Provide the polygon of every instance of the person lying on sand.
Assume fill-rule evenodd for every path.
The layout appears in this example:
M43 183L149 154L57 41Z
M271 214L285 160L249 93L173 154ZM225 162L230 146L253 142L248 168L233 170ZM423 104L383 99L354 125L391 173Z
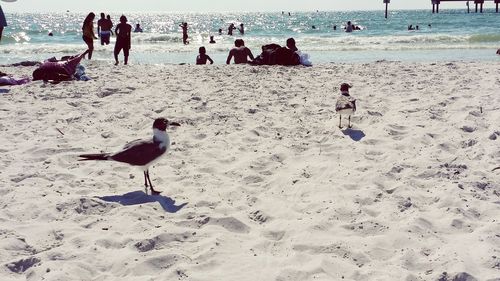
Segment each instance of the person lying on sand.
M0 86L4 86L19 85L25 84L29 82L31 80L28 78L24 78L18 79L11 77L5 73L4 73L0 71Z
M65 61L46 61L36 69L33 73L33 80L54 81L56 82L72 80L75 72L78 65L82 59L89 51L88 50L80 55L72 57Z

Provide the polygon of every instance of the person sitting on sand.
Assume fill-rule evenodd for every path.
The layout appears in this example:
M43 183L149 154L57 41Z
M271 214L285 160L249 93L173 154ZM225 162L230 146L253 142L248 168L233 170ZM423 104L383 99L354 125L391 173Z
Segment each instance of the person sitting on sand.
M131 47L131 30L132 28L130 24L127 24L127 19L123 14L120 18L120 23L116 27L115 31L116 35L116 41L114 51L115 65L119 65L118 55L123 48L124 54L124 64L127 65L128 63L129 51Z
M252 60L254 60L254 57L252 53L249 48L245 47L244 42L242 39L239 39L235 40L235 47L232 49L230 51L226 61L226 64L230 64L232 58L234 57L234 63L237 64L248 63L247 57L248 57Z
M199 48L199 54L196 59L196 64L198 65L202 65L207 63L207 60L210 61L210 64L213 64L213 60L207 55L206 54L206 50L203 46Z
M54 81L56 82L72 80L75 72L78 65L82 59L90 50L86 50L83 54L72 57L65 61L46 61L37 68L33 73L33 81L39 80L48 81Z
M217 42L214 40L214 36L212 35L210 35L210 39L209 43L211 44L215 44Z

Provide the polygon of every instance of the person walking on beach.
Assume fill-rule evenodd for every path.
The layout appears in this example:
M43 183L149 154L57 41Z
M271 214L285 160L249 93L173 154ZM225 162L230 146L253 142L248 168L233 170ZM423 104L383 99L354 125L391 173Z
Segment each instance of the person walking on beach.
M186 45L188 44L187 38L188 40L188 36L187 29L188 31L188 26L187 22L183 22L183 23L179 25L182 29L183 35L183 44Z
M118 55L123 48L124 54L124 64L127 65L128 63L129 51L131 47L131 34L132 26L129 24L127 24L127 19L123 14L120 18L120 22L117 26L115 30L116 37L116 41L114 51L115 65L119 65Z
M226 64L230 64L232 58L234 57L234 63L237 64L248 63L247 57L248 58L249 57L253 62L254 58L254 57L252 53L249 48L245 47L244 42L242 39L236 39L234 45L235 43L235 47L232 49L230 51L226 61Z
M102 17L98 20L97 25L99 26L97 27L98 35L100 38L101 45L105 45L103 44L109 45L110 41L112 24L110 20L106 19L105 14L101 12L100 16Z
M207 63L207 60L210 61L210 64L213 64L213 60L207 55L206 54L206 50L204 46L203 46L199 48L199 54L196 59L196 64L199 65L203 65Z
M87 15L87 16L84 21L83 24L82 28L83 34L82 38L87 45L88 47L88 57L89 61L92 57L92 54L94 49L93 42L93 40L97 38L94 33L93 25L93 21L95 18L95 14L92 12Z

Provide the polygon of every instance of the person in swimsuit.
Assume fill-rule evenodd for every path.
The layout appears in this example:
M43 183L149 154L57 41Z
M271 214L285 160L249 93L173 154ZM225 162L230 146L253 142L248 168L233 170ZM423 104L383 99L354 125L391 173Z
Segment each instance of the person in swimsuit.
M100 13L101 19L98 20L98 26L97 31L98 29L98 35L100 38L101 45L105 45L103 44L109 45L110 41L111 32L112 24L111 26L111 21L107 19L106 18L104 13Z
M95 14L91 12L91 13L88 14L83 23L82 29L83 33L82 37L84 41L87 45L88 47L88 57L89 61L91 59L94 48L93 44L93 40L97 38L94 33L93 25L93 21L95 17Z
M249 48L245 47L244 42L242 39L238 39L236 40L235 41L235 48L231 49L227 58L226 63L226 64L230 64L232 58L234 57L234 63L237 64L248 63L247 57L250 57L251 60L254 60L254 57L252 53Z
M203 65L207 63L207 60L210 61L210 64L213 64L213 60L207 55L206 54L206 50L203 46L199 48L199 54L196 59L196 64L199 65Z
M131 34L132 26L129 24L127 24L127 19L123 14L120 18L120 22L117 26L115 30L116 38L116 42L114 50L115 65L119 65L118 55L123 48L124 54L124 64L127 65L128 63L129 51L131 47Z

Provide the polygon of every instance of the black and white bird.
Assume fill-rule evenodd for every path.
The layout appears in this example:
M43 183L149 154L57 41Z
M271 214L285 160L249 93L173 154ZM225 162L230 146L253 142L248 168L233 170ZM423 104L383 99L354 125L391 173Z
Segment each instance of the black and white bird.
M342 120L342 116L348 116L348 128L351 128L350 119L356 110L356 100L352 97L349 94L349 89L352 86L346 83L342 83L340 87L341 94L338 98L336 104L335 110L339 115L339 128L342 128L342 124L341 126Z
M151 193L156 195L160 193L153 188L149 175L149 167L155 163L167 152L170 147L170 138L166 131L169 126L180 126L180 124L176 122L170 122L164 118L157 118L153 124L153 138L148 140L138 140L128 143L122 150L115 153L84 154L78 156L84 159L79 159L79 161L94 160L111 160L126 163L143 169L146 191L149 186Z

